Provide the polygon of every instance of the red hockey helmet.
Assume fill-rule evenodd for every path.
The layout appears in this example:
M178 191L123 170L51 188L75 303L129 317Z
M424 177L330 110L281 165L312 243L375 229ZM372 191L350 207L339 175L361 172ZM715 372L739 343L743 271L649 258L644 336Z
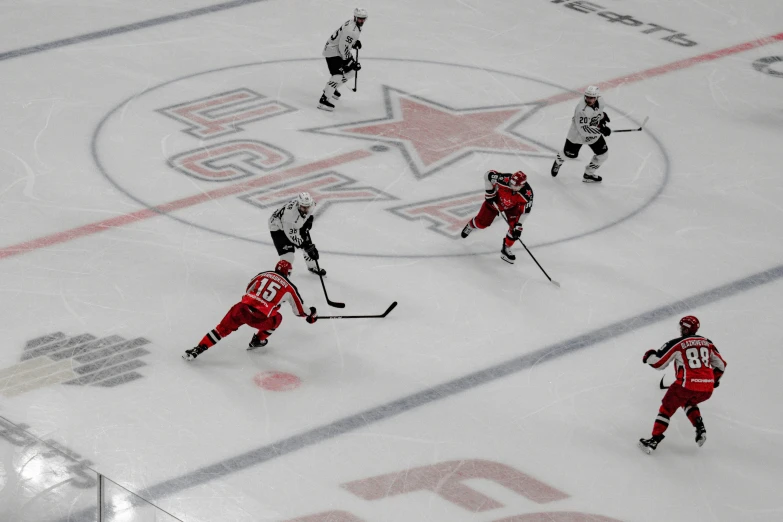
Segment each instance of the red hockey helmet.
M689 315L682 318L679 322L682 331L688 335L694 335L698 330L700 326L699 320L694 316Z
M288 277L292 270L292 264L285 260L279 260L275 267L275 272L279 274Z
M527 175L521 171L516 171L511 177L509 181L509 187L513 190L517 190L521 189L524 184L526 183L527 179Z

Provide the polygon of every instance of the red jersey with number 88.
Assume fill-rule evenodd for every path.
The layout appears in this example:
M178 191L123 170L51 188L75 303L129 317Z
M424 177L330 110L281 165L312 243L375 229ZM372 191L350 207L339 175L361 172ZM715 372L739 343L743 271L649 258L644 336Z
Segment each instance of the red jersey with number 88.
M652 353L646 362L654 368L663 370L674 360L676 375L676 382L686 389L694 391L713 391L716 373L721 374L725 371L726 363L712 342L707 338L697 335L693 335L674 339L666 343L656 352Z
M299 316L307 315L304 303L295 285L285 277L273 271L261 272L251 280L241 301L264 313L267 317L280 306L283 301L288 301L294 312Z

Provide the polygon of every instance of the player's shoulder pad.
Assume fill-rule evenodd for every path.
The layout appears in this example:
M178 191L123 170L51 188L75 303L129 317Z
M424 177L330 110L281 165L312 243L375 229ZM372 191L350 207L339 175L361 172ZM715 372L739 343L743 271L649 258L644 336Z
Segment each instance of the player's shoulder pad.
M670 340L663 344L661 348L658 350L657 354L659 358L666 354L669 351L676 346L683 340L688 336L683 337L678 337Z

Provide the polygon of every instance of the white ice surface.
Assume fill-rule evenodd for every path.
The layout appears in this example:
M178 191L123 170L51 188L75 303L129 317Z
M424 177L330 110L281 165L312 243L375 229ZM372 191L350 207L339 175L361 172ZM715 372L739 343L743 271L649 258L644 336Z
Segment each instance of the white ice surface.
M783 55L783 40L604 90L614 128L632 127L649 115L646 132L611 135L602 185L581 184L581 171L591 155L587 147L554 178L548 174L554 151L562 146L576 99L545 105L513 130L541 145L535 154L473 153L418 180L397 147L330 169L397 199L331 205L313 229L332 299L348 303L344 313L376 313L395 300L400 304L386 320L320 321L311 327L284 309L284 321L265 352L246 352L247 326L189 365L179 356L213 328L258 271L272 268L277 258L266 231L268 212L229 196L172 212L172 217L154 217L0 259L0 371L20 363L26 341L54 332L149 339L141 379L111 388L56 384L0 399L0 416L89 459L93 469L185 521L283 521L338 510L369 522L538 520L532 512L584 512L625 521L783 520L783 427L779 387L783 282L774 281L726 296L718 291L699 305L646 323L641 315L769 269L783 270L783 183L777 158L783 129L783 78L754 71L755 59ZM346 87L334 114L314 108L327 74L320 52L325 39L356 7L350 3L270 0L1 61L0 249L142 210L138 200L162 204L223 186L184 176L166 163L175 154L221 140L254 138L293 153L293 167L382 143L302 130L384 118L384 85L454 110L528 105L551 96L782 32L781 2L601 0L601 8L681 31L699 44L685 48L633 27L544 0L526 2L368 1L358 93ZM659 373L641 364L641 354L675 336L677 317L692 312L729 362L725 380L702 410L710 439L698 449L685 416L679 411L657 453L649 458L634 446L639 437L648 436L660 402ZM552 286L520 247L513 267L498 259L503 227L498 223L463 240L452 239L389 212L388 208L474 190L480 202L482 172L488 169L528 171L537 198L523 238L561 289ZM367 478L455 460L486 460L509 466L566 493L569 498L541 505L485 479L467 483L505 506L473 513L426 491L366 501L340 485ZM0 29L0 53L198 8L210 2L61 3L33 1L6 6ZM173 104L244 87L297 109L293 113L243 125L244 132L200 142L158 111ZM94 495L64 484L49 492L16 446L0 452L0 520L53 520L88 509ZM585 335L589 344L473 388L460 380L462 392L418 406L398 399ZM295 279L306 300L323 314L342 313L325 305L320 284L297 257ZM294 373L303 384L290 392L265 391L253 379L264 370ZM282 442L283 455L256 464L247 453ZM397 414L379 421L351 417L387 404ZM291 437L316 430L302 449L290 449ZM201 481L195 473L214 464L220 472ZM248 465L233 471L221 465L238 456ZM615 324L606 341L594 333ZM319 429L337 421L338 435Z

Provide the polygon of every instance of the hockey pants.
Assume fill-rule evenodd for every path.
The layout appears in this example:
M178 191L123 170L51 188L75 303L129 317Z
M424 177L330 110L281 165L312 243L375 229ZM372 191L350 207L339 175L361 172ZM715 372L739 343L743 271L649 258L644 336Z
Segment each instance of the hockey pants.
M199 344L203 344L209 348L214 345L223 338L235 331L244 324L249 326L258 330L257 335L260 340L266 339L279 327L282 322L282 316L276 309L268 317L257 309L240 301L232 307L217 326L206 335L204 337Z
M707 400L711 397L713 391L695 391L689 390L674 382L669 388L663 398L658 415L655 421L652 434L657 435L663 434L668 427L671 416L676 412L678 408L683 408L690 422L695 426L696 421L701 415L698 404Z

